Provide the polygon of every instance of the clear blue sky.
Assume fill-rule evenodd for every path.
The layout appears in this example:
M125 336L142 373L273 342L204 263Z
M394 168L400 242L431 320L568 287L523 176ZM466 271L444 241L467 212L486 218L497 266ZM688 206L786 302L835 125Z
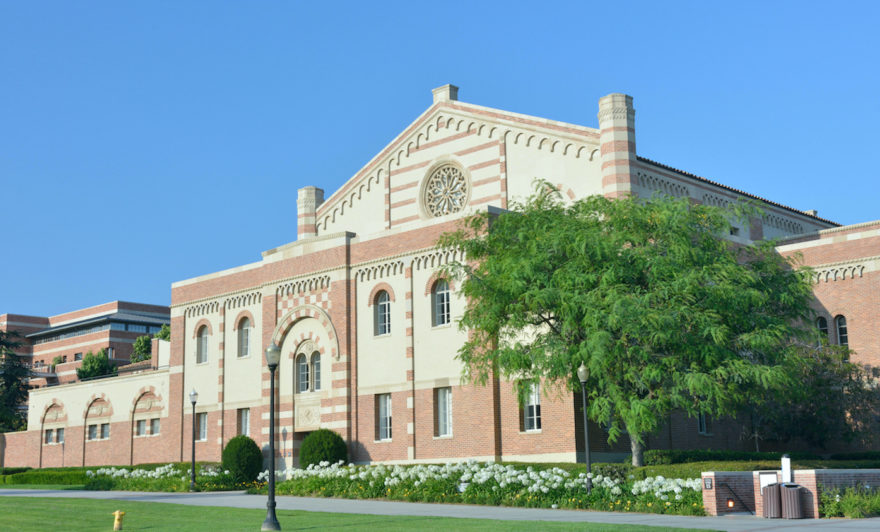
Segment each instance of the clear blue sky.
M880 45L877 2L593 2L158 2L0 1L0 203L2 210L0 312L51 315L117 299L168 305L172 282L259 260L260 252L296 239L295 190L306 185L322 186L329 195L432 103L430 89L445 83L459 84L462 101L596 127L597 98L613 91L634 95L639 154L799 209L818 209L820 215L845 224L880 219L880 176L872 157L880 140Z

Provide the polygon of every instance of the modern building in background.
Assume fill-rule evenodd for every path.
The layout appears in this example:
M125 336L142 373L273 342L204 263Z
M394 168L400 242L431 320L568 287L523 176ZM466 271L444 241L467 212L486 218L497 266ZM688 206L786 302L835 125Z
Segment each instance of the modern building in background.
M481 211L503 212L512 201L529 196L537 178L554 184L568 201L600 193L609 197L663 193L721 207L745 199L758 202L765 213L732 230L729 239L744 244L767 238L783 239L780 253L800 253L817 272L817 304L827 321L829 338L854 348L856 360L877 363L880 356L880 222L843 227L812 212L792 208L637 156L632 97L614 93L599 100L598 127L575 125L459 102L455 86L435 88L432 105L338 190L327 196L314 185L298 190L296 220L288 220L296 241L263 252L256 262L172 284L171 343L154 343L155 360L115 378L36 389L31 393L27 431L5 435L5 465L97 465L189 460L194 423L197 460L219 460L224 443L237 434L247 434L266 449L269 442L269 375L263 352L273 342L283 349L278 378L277 450L279 466L296 464L301 439L318 428L335 429L348 443L353 462L435 462L471 458L495 460L575 461L584 448L578 395L539 387L520 406L511 382L496 378L484 386L461 383L462 368L454 356L468 333L455 326L466 305L456 284L438 276L442 266L461 257L435 249L435 241L463 217ZM648 448L748 448L738 429L711 420L672 415L664 428L649 437ZM628 452L626 439L610 448L603 427L590 427L590 448L598 453ZM199 393L193 416L188 396L192 389ZM278 212L293 211L292 204L278 203ZM60 429L66 444L57 443Z
M163 306L117 301L49 317L8 314L0 314L0 331L17 331L21 336L19 340L21 346L14 351L24 357L24 362L33 372L28 385L35 388L77 381L76 372L85 354L98 352L105 349L111 361L117 364L128 364L133 350L133 343L139 336L156 334L163 324L170 324L170 309Z

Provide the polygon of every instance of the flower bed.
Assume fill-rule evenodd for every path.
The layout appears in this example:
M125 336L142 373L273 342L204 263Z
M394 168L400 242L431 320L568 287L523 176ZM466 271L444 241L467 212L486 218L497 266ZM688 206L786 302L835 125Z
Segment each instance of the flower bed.
M587 494L588 474L582 473L574 474L557 467L545 469L469 461L443 465L388 466L384 465L364 466L322 463L305 469L290 469L276 472L280 480L275 488L278 495L317 496L353 498L381 498L410 501L464 503L529 507L584 509L662 513L685 515L704 515L700 479L667 479L661 476L647 478L643 480L625 479L590 474L593 486L592 492ZM265 480L269 472L263 472L257 480Z
M102 467L85 473L88 479L85 488L92 490L120 490L177 492L190 491L190 469L181 464L175 464L171 463L154 469L146 468L136 468ZM239 489L254 487L254 483L246 485L235 483L229 471L221 471L218 467L207 465L200 465L196 477L196 489L200 491L219 491Z

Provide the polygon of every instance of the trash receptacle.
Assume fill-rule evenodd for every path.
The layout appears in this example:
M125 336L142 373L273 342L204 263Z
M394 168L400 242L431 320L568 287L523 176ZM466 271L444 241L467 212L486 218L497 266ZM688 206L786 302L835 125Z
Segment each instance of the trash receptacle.
M783 483L781 486L781 504L782 518L787 519L800 519L804 518L801 500L801 486L793 483Z
M773 483L762 487L761 492L763 499L763 518L782 518L780 484L778 483Z

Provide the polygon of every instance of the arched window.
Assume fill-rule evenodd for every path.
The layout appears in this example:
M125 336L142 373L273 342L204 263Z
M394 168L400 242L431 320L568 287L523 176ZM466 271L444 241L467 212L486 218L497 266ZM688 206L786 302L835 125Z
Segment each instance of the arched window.
M307 392L309 389L309 370L306 355L301 354L296 357L296 365L297 393Z
M835 325L837 334L838 344L844 346L848 346L848 337L846 319L843 315L838 315L835 319Z
M247 357L249 354L249 346L250 328L251 326L250 321L246 316L240 320L238 327L238 357Z
M816 319L816 327L820 334L820 339L827 339L828 335L828 323L826 318L821 316Z
M378 293L374 302L375 316L375 335L383 335L391 333L390 324L390 298L389 293L383 290Z
M196 363L203 363L207 362L208 348L208 328L204 324L198 331L197 335L196 358Z
M312 391L319 391L321 388L321 356L319 352L314 352L311 357Z
M450 308L450 294L448 282L444 280L439 280L434 284L431 295L432 303L432 322L434 327L449 324L451 319Z

